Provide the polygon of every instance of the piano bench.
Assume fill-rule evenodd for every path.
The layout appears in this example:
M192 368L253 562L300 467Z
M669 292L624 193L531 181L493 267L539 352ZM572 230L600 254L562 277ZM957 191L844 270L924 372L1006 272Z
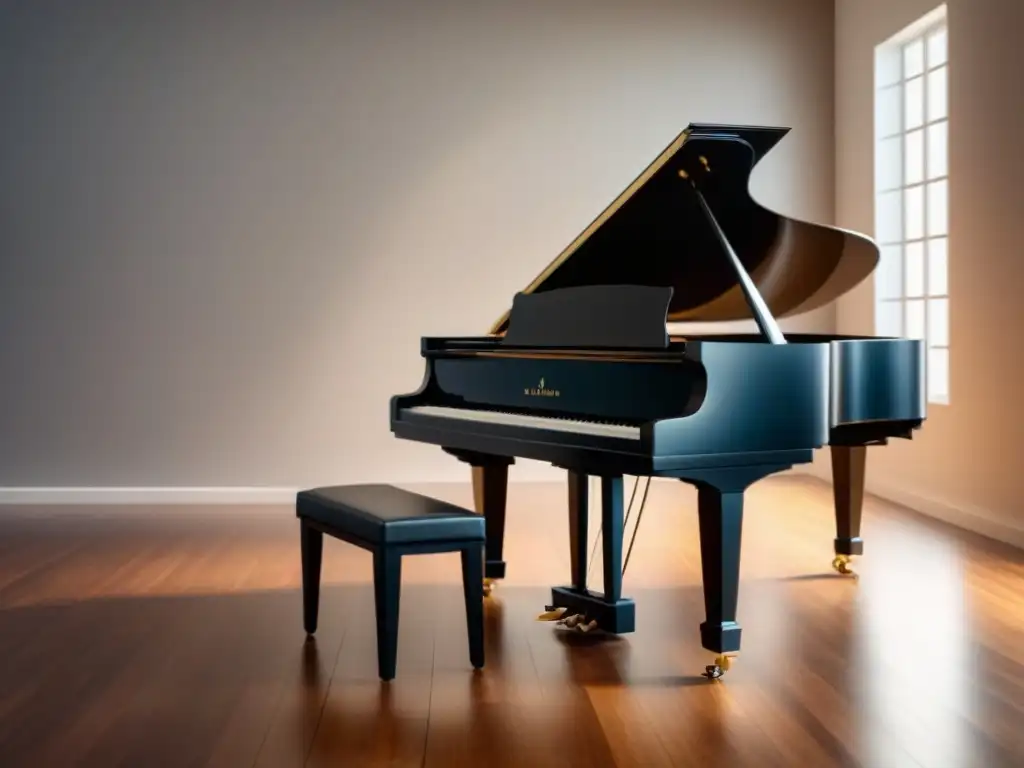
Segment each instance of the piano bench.
M333 485L301 491L296 496L296 514L300 522L304 625L307 635L313 635L317 628L323 537L324 533L373 552L378 669L381 680L393 680L396 669L402 555L460 551L471 664L477 669L484 666L483 607L483 569L485 538L485 521L482 516L445 502L388 485Z

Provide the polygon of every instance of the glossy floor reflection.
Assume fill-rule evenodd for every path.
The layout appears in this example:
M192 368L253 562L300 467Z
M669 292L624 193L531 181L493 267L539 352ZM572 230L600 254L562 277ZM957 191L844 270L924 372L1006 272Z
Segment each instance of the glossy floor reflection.
M487 668L475 674L468 662L457 554L414 558L404 568L398 678L388 686L377 681L369 555L334 541L325 546L321 627L312 643L302 633L297 528L290 509L10 509L0 511L0 765L13 766L549 766L1007 766L1024 764L1024 555L872 499L866 512L866 553L855 581L830 570L832 536L830 488L811 479L779 478L759 483L748 495L740 612L745 650L721 684L699 677L710 656L698 647L702 605L694 493L684 485L653 484L625 582L625 592L637 601L637 632L613 639L565 634L534 620L548 598L546 587L568 579L564 489L554 484L511 487L506 580L487 602ZM429 489L457 503L469 504L469 485ZM590 573L600 574L599 554Z

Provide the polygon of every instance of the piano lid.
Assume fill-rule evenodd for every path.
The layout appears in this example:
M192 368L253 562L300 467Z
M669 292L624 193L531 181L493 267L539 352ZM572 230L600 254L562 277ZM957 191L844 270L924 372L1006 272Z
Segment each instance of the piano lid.
M775 318L807 312L832 302L869 276L879 262L878 248L870 238L841 229L800 221L770 211L755 202L749 194L749 179L754 165L788 133L789 128L690 124L522 293L535 293L574 286L623 284L673 287L667 318L671 322L707 322L749 319L753 316L730 262L699 202L686 170L708 161L699 187L713 215ZM508 311L492 328L490 333L504 333L508 322Z

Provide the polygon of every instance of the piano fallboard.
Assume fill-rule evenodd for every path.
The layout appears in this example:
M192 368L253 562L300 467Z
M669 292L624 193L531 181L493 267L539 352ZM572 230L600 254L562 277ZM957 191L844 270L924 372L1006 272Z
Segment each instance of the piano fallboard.
M457 343L447 350L428 353L438 404L456 405L469 403L484 407L517 409L538 414L582 414L593 420L608 419L635 425L650 421L686 416L696 410L702 399L706 384L704 367L687 357L685 347L679 346L671 351L601 350L553 350L549 348L510 348L491 343L470 349Z

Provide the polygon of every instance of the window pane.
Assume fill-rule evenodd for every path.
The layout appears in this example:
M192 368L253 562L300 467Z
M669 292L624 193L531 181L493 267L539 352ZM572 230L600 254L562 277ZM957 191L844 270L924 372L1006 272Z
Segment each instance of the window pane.
M880 247L880 260L876 275L876 298L881 299L893 299L900 298L902 294L903 277L902 248L898 245Z
M918 299L907 301L905 318L906 328L905 336L914 339L925 339L925 300Z
M924 68L924 45L922 40L918 39L906 45L903 50L904 77L912 77L921 73Z
M924 295L925 278L924 267L924 248L922 242L907 243L904 250L906 266L905 273L905 289L907 297L920 297Z
M928 184L927 202L928 208L927 214L928 222L928 236L948 235L947 186L947 180L941 180Z
M927 130L927 175L930 180L948 174L948 121L943 121L929 126Z
M902 180L902 141L898 135L878 143L876 155L876 189L881 190L893 189L901 186Z
M948 269L947 238L938 238L928 241L928 292L933 295L944 295L948 293L948 283L947 279Z
M897 190L880 194L876 197L876 239L881 243L889 243L901 241L902 213L902 191Z
M944 66L927 74L927 117L928 121L938 120L947 116L947 67Z
M902 317L903 307L901 301L878 301L876 305L876 334L883 336L897 337L902 336Z
M948 299L943 298L939 299L929 299L928 304L928 346L949 346L949 324Z
M929 36L927 43L927 67L933 67L945 63L947 59L947 33L946 29L941 29Z
M949 397L949 349L933 348L928 350L928 365L927 384L929 400L946 401Z
M905 157L904 176L906 184L913 184L923 181L924 169L924 131L920 129L907 133L905 137L904 152Z
M897 85L878 91L876 97L876 105L875 124L876 136L880 138L898 134L901 130L901 102L900 98L901 88Z
M918 239L924 236L924 202L923 187L919 186L904 190L904 239Z
M898 83L901 77L901 52L899 48L891 45L884 45L876 48L875 63L875 87L879 88Z
M923 77L918 77L907 82L904 91L904 129L911 129L921 126L924 121L924 92Z

